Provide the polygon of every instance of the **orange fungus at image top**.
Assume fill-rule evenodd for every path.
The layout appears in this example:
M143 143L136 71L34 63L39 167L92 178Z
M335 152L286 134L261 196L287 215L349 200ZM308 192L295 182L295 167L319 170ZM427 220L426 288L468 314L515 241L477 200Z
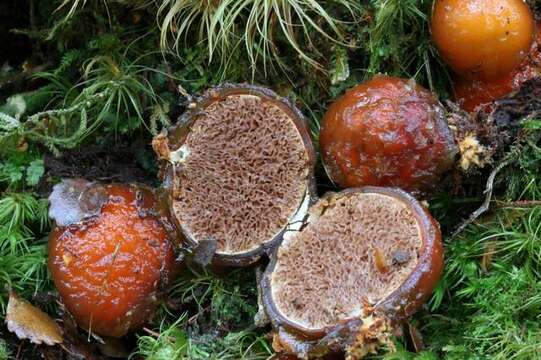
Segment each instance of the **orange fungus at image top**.
M437 0L434 4L431 25L432 38L438 48L441 55L453 70L461 77L484 80L493 80L506 75L519 65L528 53L535 34L535 23L532 13L523 0Z
M332 180L342 187L381 186L396 186L408 191L421 192L429 190L435 186L443 172L447 171L453 164L457 151L452 134L445 119L444 109L432 93L411 81L387 76L377 76L372 79L349 90L331 105L323 119L320 135L320 145L325 166Z
M108 198L102 208L99 216L90 218L81 223L64 227L58 227L52 232L49 243L49 267L55 284L66 307L76 320L80 326L93 333L108 336L119 337L148 320L152 315L161 283L166 280L172 268L174 259L172 247L168 240L167 231L156 217L141 213L137 201L137 191L134 187L117 185L106 185L105 190Z

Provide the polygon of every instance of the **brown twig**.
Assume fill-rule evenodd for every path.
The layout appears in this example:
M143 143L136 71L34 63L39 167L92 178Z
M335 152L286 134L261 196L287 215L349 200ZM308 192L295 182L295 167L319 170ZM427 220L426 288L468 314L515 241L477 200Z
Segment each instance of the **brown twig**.
M16 360L20 359L20 356L23 344L25 343L24 339L22 340L21 340L20 344L19 344L16 356Z
M541 206L541 200L524 200L507 202L505 201L495 200L494 203L496 208L528 208L532 207Z
M159 338L161 335L162 337L164 336L159 333L154 331L146 327L143 327L142 330L146 332L150 335L156 338ZM171 336L166 336L168 337L165 337L168 341L173 342L176 340L175 338Z
M453 233L451 236L453 238L462 232L466 227L472 223L484 213L489 210L492 197L494 182L496 175L504 168L511 163L510 159L502 162L497 166L493 169L487 181L485 191L485 199L482 205L470 215L468 219L463 222Z

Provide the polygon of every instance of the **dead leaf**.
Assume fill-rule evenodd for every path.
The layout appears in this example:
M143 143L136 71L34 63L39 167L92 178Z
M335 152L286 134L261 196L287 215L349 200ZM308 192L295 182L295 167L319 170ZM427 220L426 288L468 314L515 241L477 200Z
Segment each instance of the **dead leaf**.
M492 241L487 244L485 251L481 259L481 261L480 265L483 272L486 273L488 272L491 266L492 262L493 255L497 252L497 247L496 242Z
M32 343L39 344L43 343L52 346L63 342L63 338L61 330L57 323L53 320L45 313L25 300L21 298L14 292L10 292L6 315L6 322L8 330L15 333L19 339L29 339Z

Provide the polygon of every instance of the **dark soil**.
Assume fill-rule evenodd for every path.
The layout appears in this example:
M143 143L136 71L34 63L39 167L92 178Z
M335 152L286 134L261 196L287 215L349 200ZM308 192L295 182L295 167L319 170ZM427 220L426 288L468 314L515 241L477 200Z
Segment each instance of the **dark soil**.
M24 35L14 33L13 29L17 28L19 29L28 28L30 24L30 9L29 2L24 0L18 1L4 1L0 2L0 43L2 47L2 51L0 51L0 66L2 66L5 62L12 66L20 64L32 51L31 43L28 37Z
M541 78L535 78L525 83L520 89L520 90L509 96L496 102L496 108L492 116L498 128L506 130L516 129L520 126L519 121L525 118L531 118L539 116L541 112Z
M156 175L157 169L154 154L149 144L149 139L140 139L130 144L120 143L113 147L94 145L82 147L74 150L64 152L62 156L56 157L49 153L45 155L46 180L40 188L40 193L45 194L50 193L53 184L62 178L83 178L90 181L130 183L139 183L154 186L159 185Z

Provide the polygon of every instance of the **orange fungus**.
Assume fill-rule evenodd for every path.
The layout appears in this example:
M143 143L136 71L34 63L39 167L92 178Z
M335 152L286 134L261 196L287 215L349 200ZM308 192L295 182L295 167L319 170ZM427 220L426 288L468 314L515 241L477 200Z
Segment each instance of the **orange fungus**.
M173 252L166 229L157 216L141 208L155 201L151 192L145 192L133 186L115 185L107 185L99 188L104 196L99 215L85 218L80 222L64 226L57 226L51 234L49 244L49 267L55 284L66 307L81 327L93 333L109 336L119 337L146 321L152 315L161 283L166 280L173 265Z
M535 23L532 13L523 0L437 0L434 4L431 26L432 38L439 50L442 57L457 74L463 77L485 80L493 80L506 75L519 65L528 53L535 34Z

